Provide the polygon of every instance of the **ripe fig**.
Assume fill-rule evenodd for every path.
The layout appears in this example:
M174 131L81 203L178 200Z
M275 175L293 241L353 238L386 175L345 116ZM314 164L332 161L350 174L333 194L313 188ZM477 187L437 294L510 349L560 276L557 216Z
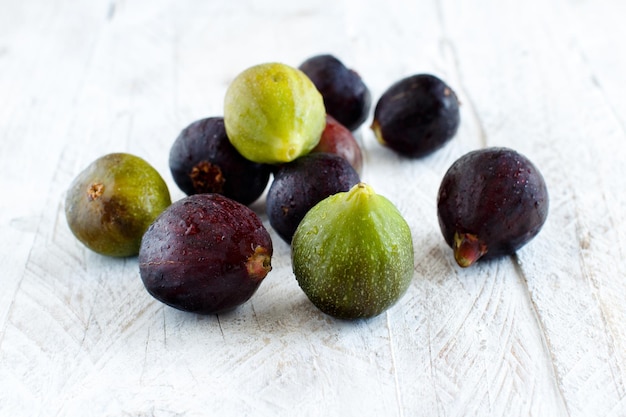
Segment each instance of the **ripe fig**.
M274 179L268 191L266 199L266 210L271 225L274 229L285 242L290 243L293 235L298 225L307 212L316 204L325 198L338 192L347 191L360 181L359 176L347 160L335 154L321 152L308 154L278 168L274 175Z
M369 90L358 73L348 68L335 56L328 54L322 54L310 58L304 61L299 67L312 81L322 94L327 113L331 115L347 128L352 131L356 130L365 121L368 116L371 105L371 95Z
M403 79L393 84L380 98L375 107L373 122L371 128L379 142L402 155L415 158L427 155L442 147L456 134L460 121L459 104L456 94L444 81L430 74L417 74Z
M367 318L379 315L397 302L406 291L413 276L414 253L410 228L400 213L390 201L378 194L367 184L359 183L346 192L338 193L321 201L307 213L295 232L292 243L292 265L295 276L301 288L313 304L326 314L343 319Z
M311 81L302 71L281 63L265 63L248 68L238 75L231 83L226 92L224 104L224 119L227 134L234 147L246 158L254 162L273 164L289 162L307 153L317 145L325 125L325 110L322 97Z
M90 249L99 254L116 257L137 256L143 234L156 217L171 204L171 197L166 184L158 172L147 162L141 158L127 153L112 153L101 157L92 162L74 179L66 195L65 206L66 219L70 229L77 239Z
M456 261L462 267L468 267L480 259L487 259L512 254L538 234L546 220L548 212L549 200L546 184L539 170L524 156L513 150L506 148L492 147L467 153L452 164L444 176L439 189L437 203L439 224L445 240L453 249Z
M203 193L218 193L247 205L258 199L268 184L271 171L268 165L255 163L243 157L232 145L227 136L222 117L211 117L195 121L182 130L170 149L169 164L172 175L179 188L188 195Z
M327 114L326 126L321 136L319 143L311 152L325 152L337 154L345 159L352 165L356 172L360 174L362 170L363 158L361 148L351 131L344 126L331 116Z
M271 269L272 244L269 234L256 214L246 206L219 194L196 194L184 198L174 203L158 217L146 232L142 240L139 255L140 275L146 289L154 298L176 309L201 314L215 314L233 309L250 299Z

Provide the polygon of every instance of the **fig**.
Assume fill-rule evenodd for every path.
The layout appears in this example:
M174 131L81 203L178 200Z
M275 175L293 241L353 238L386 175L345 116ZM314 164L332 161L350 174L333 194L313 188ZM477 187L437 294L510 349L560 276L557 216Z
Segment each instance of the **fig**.
M290 243L293 235L298 225L307 212L316 204L325 198L338 192L347 191L360 181L358 174L347 160L335 154L319 152L303 156L290 163L280 166L274 174L274 179L267 193L266 200L266 210L270 224L278 234L285 242Z
M322 54L308 58L299 67L313 82L322 95L327 112L347 128L352 131L356 130L365 121L368 116L371 105L371 94L358 72L348 68L337 58L330 54Z
M90 163L73 181L67 192L65 202L65 216L70 229L77 239L92 251L103 255L115 257L137 256L143 234L156 217L171 204L171 197L167 186L160 174L145 160L137 156L126 153L112 153L103 156Z
M321 94L312 82L302 71L282 63L265 63L248 68L234 78L226 92L224 102L224 120L227 134L234 147L246 158L254 162L271 164L286 163L306 154L317 145L326 122L325 118L326 112Z
M460 122L459 101L454 91L442 80L432 74L417 74L405 78L395 83L385 91L376 104L371 128L379 142L400 154L408 157L417 158L427 155L444 146L456 133Z
M174 180L180 189L188 195L203 193L218 193L235 200L245 205L249 205L258 199L265 189L269 181L271 170L268 165L253 162L243 157L232 145L227 137L223 117L210 117L195 121L182 130L170 149L169 160L169 166Z
M361 148L351 131L344 126L331 116L327 114L326 119L326 126L321 136L319 143L311 152L324 152L337 154L347 160L359 174L362 172L363 158Z
M375 192L372 187L364 183L358 183L348 191L335 194L321 201L307 213L294 234L292 244L292 267L299 286L314 305L328 315L342 319L370 318L380 314L396 303L406 291L413 276L414 254L410 228L401 214L389 200Z
M141 279L147 291L156 299L176 309L201 314L215 314L234 309L251 298L271 269L272 245L271 238L256 213L246 206L219 194L194 194L175 202L156 219L146 232L142 240L138 259Z
M462 267L468 267L480 259L488 259L512 254L536 236L546 221L549 204L549 198L546 184L542 175L529 159L512 149L500 147L491 147L470 152L461 157L452 164L444 176L438 192L437 203L439 225L446 242L453 248L455 260Z

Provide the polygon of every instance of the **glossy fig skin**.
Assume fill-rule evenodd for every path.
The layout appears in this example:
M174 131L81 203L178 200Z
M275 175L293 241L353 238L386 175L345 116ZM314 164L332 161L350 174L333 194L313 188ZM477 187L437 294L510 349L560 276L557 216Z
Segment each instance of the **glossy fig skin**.
M111 153L96 159L77 175L67 191L65 202L65 213L68 226L76 238L91 250L102 255L116 257L137 256L143 234L157 216L171 204L171 197L166 183L157 171L144 159L128 153Z
M272 242L269 234L256 214L246 206L219 194L196 194L184 198L174 203L158 217L146 232L142 240L139 255L139 265L140 275L146 289L156 299L179 310L203 314L215 314L233 309L250 299L271 269Z
M347 128L352 131L356 130L367 119L371 105L371 93L359 74L353 70L348 68L337 58L330 54L322 54L308 58L299 67L313 82L322 95L327 112Z
M415 158L423 157L441 148L456 135L460 122L459 101L454 91L442 80L432 74L417 74L403 79L395 83L385 91L376 104L373 121L371 128L379 142L404 156Z
M358 174L346 159L334 154L319 152L306 155L288 164L282 165L275 173L266 197L266 210L271 225L274 229L285 242L290 243L293 235L298 225L307 212L316 204L325 198L338 192L347 191L361 180Z
M195 121L182 130L170 149L169 160L169 166L174 180L180 189L187 195L202 193L218 193L235 200L245 205L249 205L258 199L265 189L269 181L271 170L268 165L252 162L242 156L231 143L226 133L223 117L210 117Z
M325 152L337 154L347 160L359 174L361 174L363 165L363 154L360 146L352 132L331 116L327 114L326 119L326 126L318 144L311 152Z
M438 192L437 204L439 224L446 242L453 248L457 263L463 267L470 266L479 259L488 259L513 254L538 234L547 219L549 204L548 190L542 174L528 158L511 149L499 147L491 147L467 153L452 164L444 176Z

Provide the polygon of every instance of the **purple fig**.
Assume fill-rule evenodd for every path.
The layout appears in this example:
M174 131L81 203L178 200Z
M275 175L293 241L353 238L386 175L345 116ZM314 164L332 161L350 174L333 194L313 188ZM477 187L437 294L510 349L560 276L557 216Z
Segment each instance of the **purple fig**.
M367 118L371 105L371 95L369 90L358 73L347 67L335 56L328 54L323 54L308 58L299 67L311 80L322 95L326 111L348 129L354 132Z
M315 152L301 157L290 163L280 166L274 175L274 179L268 191L266 203L268 217L271 225L285 242L291 242L292 237L298 225L307 212L316 204L328 196L341 192L347 191L361 180L358 174L347 160L335 154L322 152Z
M180 189L188 195L203 193L218 193L246 205L250 204L259 198L268 184L271 170L268 165L256 163L248 160L239 153L230 142L226 133L223 117L211 117L195 121L182 130L170 149L169 164L173 178Z
M379 142L402 155L415 158L427 155L442 147L456 134L460 121L459 104L456 94L444 81L430 74L417 74L398 81L385 91L376 104L373 121L371 128Z
M493 147L470 152L454 162L444 176L439 190L437 203L439 224L445 240L453 249L456 261L462 267L468 267L480 259L487 259L512 254L536 236L546 221L549 204L547 188L543 177L537 168L524 156L511 149Z
M177 309L202 314L214 314L233 309L250 299L271 269L272 243L269 234L256 214L245 205L218 194L194 194L174 203L158 217L146 232L142 240L139 255L140 276L148 292L158 300Z
M357 173L361 174L363 163L363 155L359 144L351 131L344 126L331 116L327 114L326 119L326 126L318 144L311 152L324 152L336 154L344 158L350 163Z

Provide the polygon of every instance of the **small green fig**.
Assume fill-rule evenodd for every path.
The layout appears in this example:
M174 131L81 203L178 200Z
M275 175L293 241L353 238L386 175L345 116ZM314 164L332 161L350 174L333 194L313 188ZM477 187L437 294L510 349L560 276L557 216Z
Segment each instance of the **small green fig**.
M322 96L312 82L302 71L282 63L265 63L248 68L238 75L231 83L226 92L224 102L224 119L226 132L231 142L241 155L254 162L271 164L286 163L310 152L318 143L326 124L326 113Z
M413 276L414 254L410 228L401 214L389 200L375 192L372 187L364 183L359 183L346 192L337 193L321 201L307 213L297 228L292 241L292 261L293 271L300 287L314 305L326 314L343 319L369 318L379 315L397 302L406 291Z

